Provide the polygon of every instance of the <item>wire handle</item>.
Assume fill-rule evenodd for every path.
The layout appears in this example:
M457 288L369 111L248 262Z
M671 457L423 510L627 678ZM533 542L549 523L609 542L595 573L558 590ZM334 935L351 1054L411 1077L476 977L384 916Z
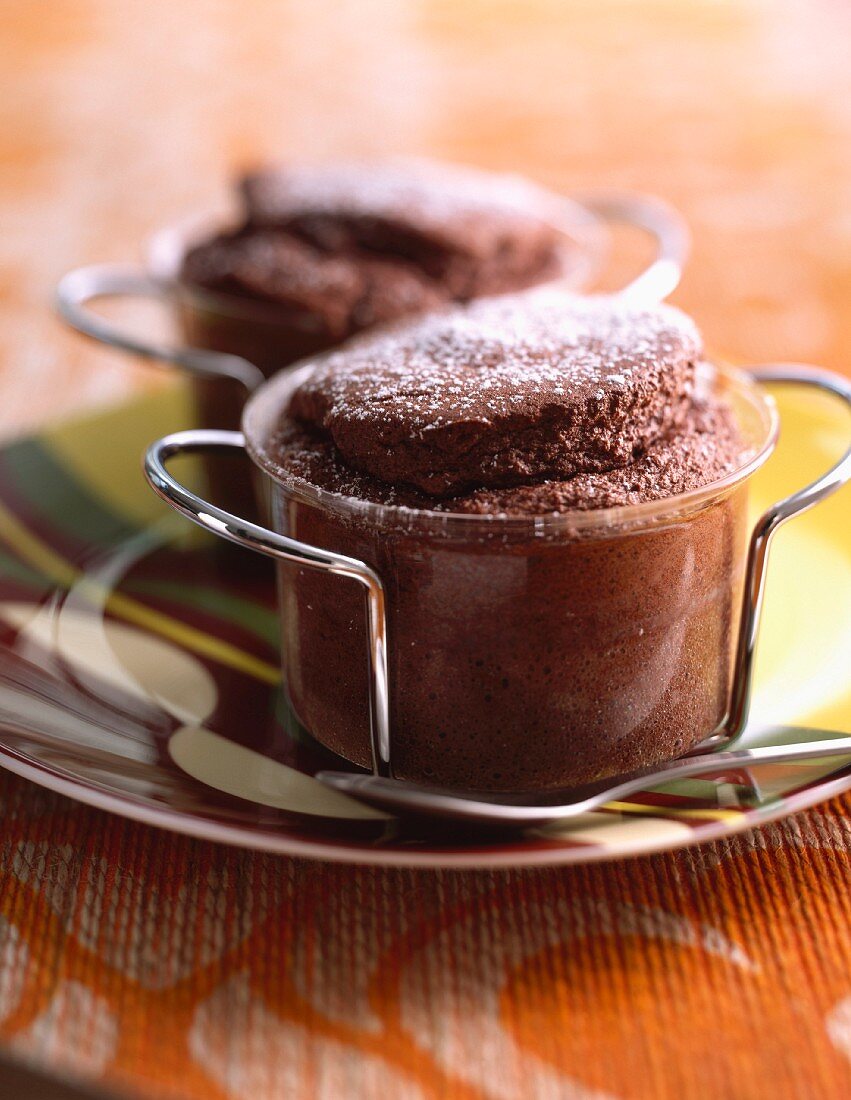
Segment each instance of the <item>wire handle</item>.
M654 238L657 253L645 269L617 293L618 298L639 305L653 305L667 298L679 284L691 250L691 235L686 221L672 205L655 196L625 191L592 191L574 196L579 204L605 222L631 226L644 231Z
M772 505L758 520L751 535L746 566L742 611L733 674L729 715L723 732L725 741L734 740L742 734L746 725L751 702L754 658L762 611L769 546L774 535L782 524L828 497L851 479L851 443L842 458L820 477L805 487ZM835 374L802 364L789 363L766 365L750 369L749 373L760 383L798 384L810 386L842 399L851 413L851 382Z
M88 308L88 303L96 299L113 298L152 298L162 301L168 301L168 289L139 268L124 264L96 264L75 269L64 276L56 288L55 303L60 316L75 330L99 342L144 358L171 364L194 376L210 379L224 378L237 381L250 393L264 381L264 376L258 367L238 355L197 348L161 344L130 335Z
M283 561L356 579L365 587L367 600L370 724L373 771L375 775L392 776L385 598L383 585L377 573L364 562L297 541L234 515L206 501L177 481L167 470L166 463L174 455L207 451L246 450L243 433L198 429L168 435L149 446L145 459L145 475L156 493L185 517L229 541ZM751 699L754 657L762 609L769 544L776 530L783 523L826 498L851 479L851 445L840 460L816 481L771 506L754 526L748 550L741 621L734 665L729 715L722 733L704 743L704 748L721 738L726 743L738 737L745 727ZM759 382L807 384L842 398L851 411L851 383L839 376L802 365L788 364L759 367L750 372Z
M371 745L374 774L390 776L390 744L385 601L383 584L373 569L361 561L303 543L236 516L204 500L176 480L166 469L167 460L178 454L235 450L245 453L245 441L242 432L196 429L171 434L153 443L145 455L144 472L154 491L175 509L193 522L232 542L279 560L357 580L365 588L367 608L369 695Z

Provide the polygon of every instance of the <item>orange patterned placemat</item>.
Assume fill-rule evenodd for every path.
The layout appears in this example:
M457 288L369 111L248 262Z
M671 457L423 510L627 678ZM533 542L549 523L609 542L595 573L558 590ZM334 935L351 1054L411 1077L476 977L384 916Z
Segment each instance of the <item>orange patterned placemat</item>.
M730 842L617 864L525 872L473 873L363 869L250 854L180 837L114 818L3 774L0 795L4 827L0 872L0 1034L16 1051L150 1096L244 1100L370 1097L432 1098L616 1097L629 1100L693 1097L840 1097L851 1091L851 943L849 889L851 822L847 798Z

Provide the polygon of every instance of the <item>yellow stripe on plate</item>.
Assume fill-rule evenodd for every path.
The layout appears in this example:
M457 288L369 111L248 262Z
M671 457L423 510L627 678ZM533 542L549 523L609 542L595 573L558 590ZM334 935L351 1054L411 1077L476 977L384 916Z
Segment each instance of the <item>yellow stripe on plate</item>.
M0 502L0 537L24 560L63 587L69 589L78 585L87 585L97 594L105 609L120 618L149 630L182 646L191 651L271 685L277 684L281 678L279 668L249 654L235 646L153 609L119 592L108 591L65 560L30 530Z

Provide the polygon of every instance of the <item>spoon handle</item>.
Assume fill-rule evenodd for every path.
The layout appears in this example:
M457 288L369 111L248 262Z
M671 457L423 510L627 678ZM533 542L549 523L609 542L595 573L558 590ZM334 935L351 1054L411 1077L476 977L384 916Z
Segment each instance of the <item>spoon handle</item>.
M674 760L639 773L611 780L605 790L590 796L586 801L593 801L597 806L663 783L710 774L719 774L727 770L738 770L759 764L775 764L808 760L814 760L851 755L851 736L838 736L816 741L728 750Z
M772 764L847 756L851 763L851 736L837 736L816 741L721 751L677 760L568 791L544 792L536 796L482 792L466 793L368 774L323 771L315 777L326 784L373 805L392 812L495 825L534 826L587 813L635 793L677 780L737 770L760 764Z

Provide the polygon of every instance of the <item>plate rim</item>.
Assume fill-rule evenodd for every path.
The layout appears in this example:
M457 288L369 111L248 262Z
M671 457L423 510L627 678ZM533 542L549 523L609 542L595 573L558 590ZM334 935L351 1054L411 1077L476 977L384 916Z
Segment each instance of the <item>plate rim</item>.
M283 857L311 859L342 864L424 869L505 870L615 862L684 849L745 833L817 805L851 789L851 763L838 773L815 782L796 794L781 797L766 807L744 812L734 820L715 821L673 840L661 838L626 852L597 845L545 848L528 851L515 847L484 852L455 849L442 851L345 846L332 842L304 840L274 829L212 822L198 814L164 807L160 810L134 799L132 795L119 795L94 783L39 762L0 741L0 767L44 788L91 807L130 820L200 840ZM30 732L0 720L0 739L5 732ZM644 813L640 816L666 818L663 814Z

